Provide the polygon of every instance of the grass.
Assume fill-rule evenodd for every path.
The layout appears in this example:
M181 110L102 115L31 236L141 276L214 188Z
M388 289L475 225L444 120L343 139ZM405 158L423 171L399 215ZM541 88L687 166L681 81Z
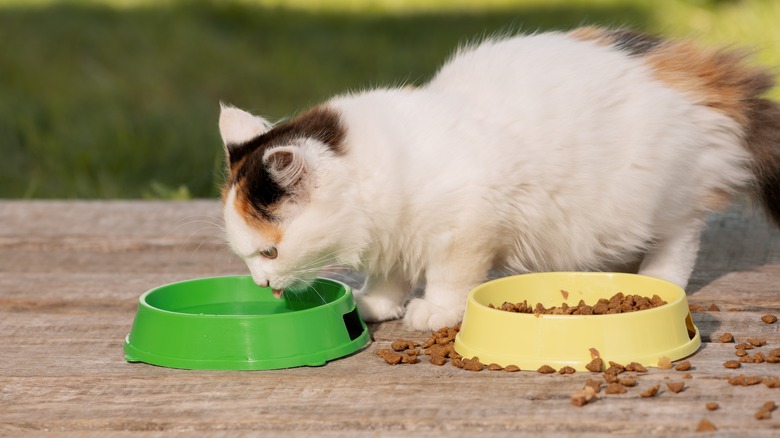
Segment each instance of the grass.
M747 45L757 48L757 61L780 68L780 1L573 0L417 1L413 0L333 1L299 0L155 1L151 0L25 1L0 0L0 39L4 47L0 65L0 198L180 198L216 196L222 173L223 154L216 126L220 99L277 120L337 93L374 86L425 82L458 44L498 32L564 29L583 24L627 25L644 30L680 36L694 36L707 43Z

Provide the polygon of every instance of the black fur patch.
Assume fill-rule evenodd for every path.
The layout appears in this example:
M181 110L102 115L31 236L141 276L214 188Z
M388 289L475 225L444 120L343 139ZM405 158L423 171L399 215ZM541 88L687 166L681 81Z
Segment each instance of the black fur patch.
M272 207L288 194L271 178L262 162L264 151L270 147L287 145L298 139L315 139L326 145L337 155L343 155L343 140L346 134L336 110L326 107L316 107L293 119L278 125L267 132L243 144L228 146L228 154L230 177L228 182L229 186L241 183L254 210L262 219L273 220Z
M608 32L608 37L612 40L615 47L626 52L632 56L641 56L651 51L665 41L662 38L655 36L631 30L623 30L616 30Z

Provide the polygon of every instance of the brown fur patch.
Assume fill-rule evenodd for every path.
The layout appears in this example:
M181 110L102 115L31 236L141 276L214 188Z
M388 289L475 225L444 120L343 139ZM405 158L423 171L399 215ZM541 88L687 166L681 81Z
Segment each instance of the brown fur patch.
M244 144L228 146L228 176L226 184L220 192L225 200L231 188L236 186L238 195L246 202L247 208L251 207L259 221L271 221L279 217L273 212L288 198L293 195L288 188L283 187L271 177L262 160L264 152L269 148L291 144L300 139L313 139L321 142L337 155L345 154L343 141L346 135L346 131L336 110L324 104L313 108L286 122L282 123Z
M243 190L236 188L236 196L234 200L234 205L236 210L250 227L259 233L267 240L277 245L283 239L283 232L281 228L271 221L257 214L251 203Z
M780 227L780 104L766 99L755 99L749 113L750 121L745 142L748 149L754 157L754 169L758 182L758 191L766 212L776 225Z
M577 39L584 41L594 41L602 43L602 45L606 45L610 43L606 38L607 32L605 29L595 26L585 26L573 30L569 32L569 35Z
M610 30L595 26L580 27L568 33L571 37L584 41L591 41L602 46L613 46L618 49L624 51L633 56L645 54L664 42L664 40L656 36L628 29L618 29Z
M751 110L757 98L773 87L774 82L773 77L766 69L746 65L746 56L744 52L721 50L701 49L689 42L668 43L658 47L647 55L646 60L653 69L656 77L673 88L685 93L694 98L696 102L721 112L733 119L743 126L748 126Z

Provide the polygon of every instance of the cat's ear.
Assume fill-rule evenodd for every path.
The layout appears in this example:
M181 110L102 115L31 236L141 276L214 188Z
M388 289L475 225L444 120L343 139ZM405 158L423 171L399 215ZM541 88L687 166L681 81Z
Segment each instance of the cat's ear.
M237 159L239 155L243 156L246 152L246 146L250 141L268 131L272 126L269 122L264 119L232 106L220 103L219 129L226 151L231 163Z
M263 156L263 163L268 173L277 184L284 189L291 190L301 187L309 172L307 161L303 149L297 146L279 146L270 148L266 150Z

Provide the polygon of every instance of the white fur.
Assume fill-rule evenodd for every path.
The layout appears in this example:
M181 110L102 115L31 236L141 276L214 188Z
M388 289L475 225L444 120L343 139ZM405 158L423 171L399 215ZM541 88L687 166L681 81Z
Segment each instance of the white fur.
M515 272L574 270L615 270L627 264L642 262L640 271L685 286L695 262L700 230L709 211L702 200L716 188L731 193L752 181L745 165L750 156L740 145L741 128L727 116L698 105L654 79L647 65L613 48L575 40L558 32L486 42L460 51L427 86L417 89L383 89L338 97L328 103L340 112L347 131L344 156L338 157L321 148L309 153L311 183L307 201L283 219L284 236L277 261L247 259L254 278L280 289L332 262L363 270L368 278L358 299L361 315L369 321L401 317L410 290L420 279L426 282L425 296L408 302L404 321L414 329L435 329L460 321L469 289L485 280L490 269L507 269ZM245 253L261 243L231 212L231 197L227 198L226 221L237 250Z

